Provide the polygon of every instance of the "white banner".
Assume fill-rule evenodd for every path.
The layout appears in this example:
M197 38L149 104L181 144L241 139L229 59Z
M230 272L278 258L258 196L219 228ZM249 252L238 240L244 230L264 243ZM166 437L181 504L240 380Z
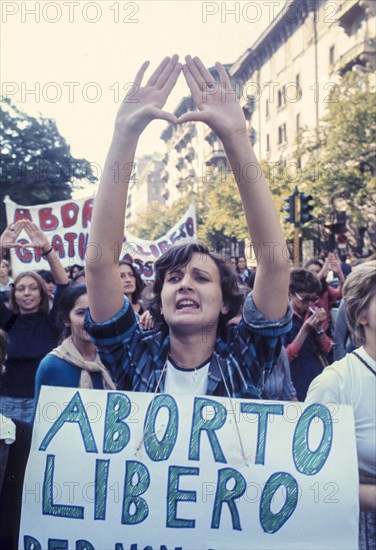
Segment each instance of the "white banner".
M197 236L196 213L194 204L191 204L188 209L177 223L165 235L154 241L143 240L136 237L127 231L125 231L125 243L122 250L121 259L132 261L136 268L137 272L141 275L144 280L154 280L154 262L167 250L175 243L184 240L195 240Z
M90 261L96 261L101 252L95 243L88 243L88 237L94 200L94 196L81 199L72 199L42 205L30 206L24 206L16 204L7 197L4 201L6 206L7 221L8 225L20 219L27 219L33 222L46 234L57 253L64 267L75 264L84 265L86 249L90 247L88 254ZM192 203L186 212L167 234L154 241L143 240L138 238L126 231L120 257L133 263L137 271L144 280L154 280L154 262L177 241L196 239L197 231L195 207ZM49 269L47 260L41 256L39 251L31 247L13 249L11 253L12 270L14 274L28 270ZM27 234L22 231L17 242L24 245L30 243Z
M4 201L6 206L7 224L13 223L21 219L27 219L33 222L46 234L53 247L56 251L64 267L75 264L84 266L84 259L87 246L94 198L90 197L79 199L72 199L34 206L23 206L15 203L6 197ZM42 257L39 250L30 247L22 248L17 247L11 251L11 258L12 270L14 274L28 270L50 269L46 259ZM30 242L27 233L22 231L17 242L26 246Z
M32 446L25 476L19 547L27 550L56 549L105 550L280 549L356 549L358 544L358 477L353 415L349 406L306 405L295 402L279 402L156 394L50 387L42 387L33 432Z

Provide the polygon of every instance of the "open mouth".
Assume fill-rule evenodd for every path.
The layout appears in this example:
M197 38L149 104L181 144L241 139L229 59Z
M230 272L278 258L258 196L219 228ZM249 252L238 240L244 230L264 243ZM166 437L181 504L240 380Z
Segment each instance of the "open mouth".
M177 302L177 307L176 305L177 310L191 310L198 309L199 307L199 305L195 302L191 300L185 299Z

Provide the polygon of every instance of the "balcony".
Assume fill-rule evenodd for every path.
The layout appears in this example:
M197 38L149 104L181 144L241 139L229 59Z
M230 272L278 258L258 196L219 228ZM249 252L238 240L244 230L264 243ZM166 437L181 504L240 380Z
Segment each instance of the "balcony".
M184 152L184 157L188 162L192 162L195 157L195 151L193 147L191 145L189 148L188 146Z
M184 165L184 161L183 157L179 157L175 165L176 169L180 171L181 170L183 169Z
M166 169L162 171L160 175L161 179L162 180L166 182L167 182L169 178L169 174L167 170Z
M223 148L219 148L221 149L217 149L213 150L205 156L205 164L209 166L211 165L213 166L221 164L226 164L227 162L227 158L225 152Z
M362 41L350 48L345 54L341 55L337 63L337 67L336 68L341 76L349 70L351 70L353 66L357 64L362 65L366 67L369 66L373 69L375 68L376 43L374 39Z
M345 31L349 36L351 28L355 20L365 14L364 9L359 1L360 0L341 0L340 5L340 9L338 15L338 23Z

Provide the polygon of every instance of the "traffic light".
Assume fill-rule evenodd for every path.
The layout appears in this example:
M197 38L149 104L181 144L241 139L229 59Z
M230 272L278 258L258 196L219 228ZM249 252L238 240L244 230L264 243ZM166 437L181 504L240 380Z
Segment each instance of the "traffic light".
M283 211L287 212L288 214L289 215L285 216L284 221L287 223L295 223L295 195L293 194L286 198L284 198L284 201L288 203L284 208L283 206Z
M312 195L309 195L304 193L300 193L300 223L303 224L308 222L314 219L314 216L310 213L311 211L314 207L313 205L309 203L313 198Z

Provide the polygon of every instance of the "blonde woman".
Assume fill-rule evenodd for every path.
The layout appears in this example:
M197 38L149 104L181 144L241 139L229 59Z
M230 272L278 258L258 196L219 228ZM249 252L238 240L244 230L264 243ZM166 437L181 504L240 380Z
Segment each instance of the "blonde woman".
M376 262L372 261L355 267L346 280L343 290L343 298L349 327L354 341L358 348L327 368L311 384L305 402L335 403L353 406L360 484L359 492L360 508L360 548L368 549L375 548L376 534L376 373Z

